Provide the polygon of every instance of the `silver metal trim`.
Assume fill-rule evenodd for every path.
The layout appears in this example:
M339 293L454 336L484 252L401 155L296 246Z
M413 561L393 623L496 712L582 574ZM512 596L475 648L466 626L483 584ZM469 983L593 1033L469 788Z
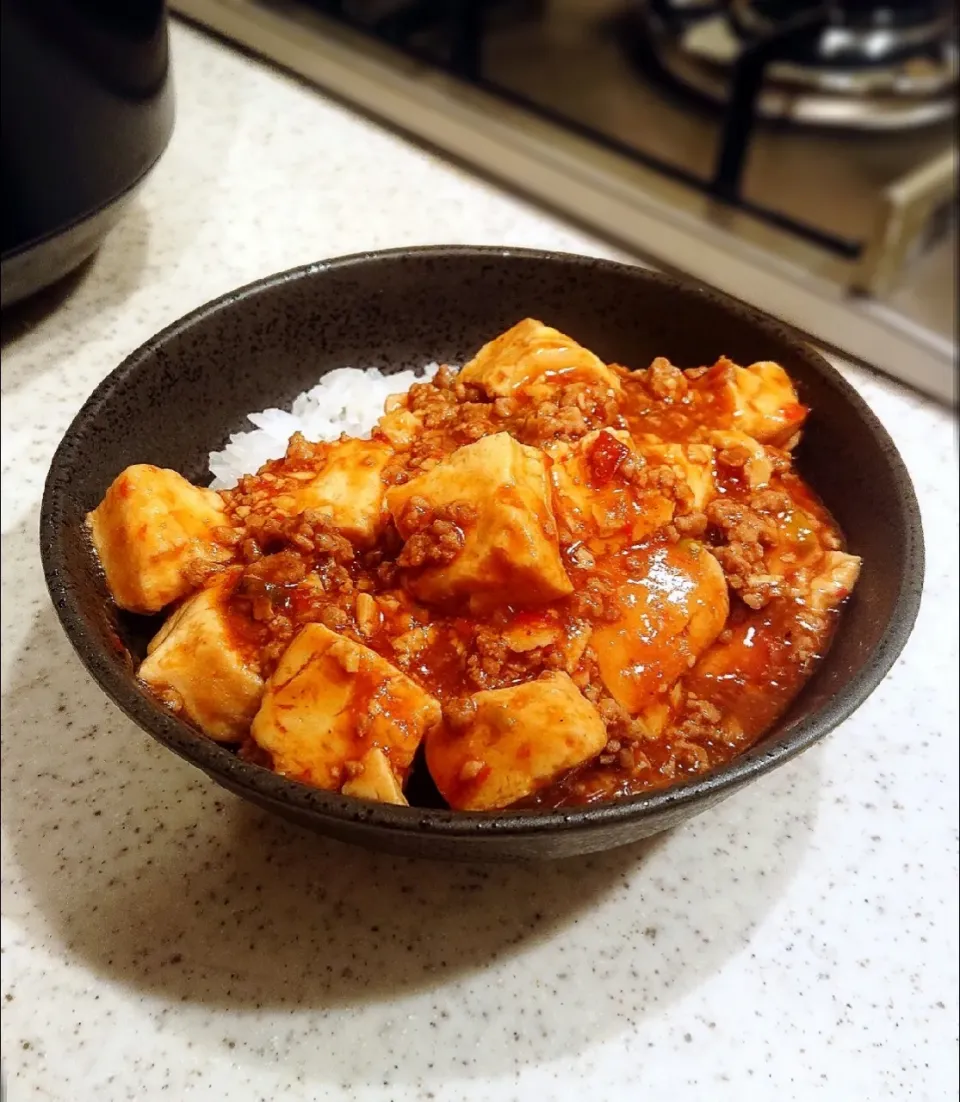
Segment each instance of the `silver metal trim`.
M953 117L957 110L955 95L957 72L955 51L945 47L939 67L931 61L920 73L906 63L860 69L814 69L795 62L772 61L756 107L761 117L787 119L799 124L846 127L865 130L897 130L915 128ZM660 62L673 77L719 105L728 102L730 72L744 45L723 14L695 21L679 37L648 10L647 25L658 46Z

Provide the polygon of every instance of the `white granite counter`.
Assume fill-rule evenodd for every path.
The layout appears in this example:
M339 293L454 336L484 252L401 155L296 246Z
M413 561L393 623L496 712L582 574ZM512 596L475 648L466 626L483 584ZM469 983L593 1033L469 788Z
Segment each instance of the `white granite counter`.
M891 675L865 706L824 744L680 830L605 857L530 868L462 868L379 857L316 839L266 817L223 792L127 722L86 677L62 635L44 589L37 549L38 508L46 470L59 437L91 388L143 339L201 302L268 273L326 256L405 243L498 243L612 255L612 250L353 115L314 92L181 27L173 30L180 113L172 146L139 199L88 270L56 297L57 310L29 309L3 330L3 1058L9 1102L153 1099L498 1102L803 1100L943 1102L957 1096L957 458L952 415L862 370L845 369L893 433L915 480L924 516L929 560L926 595L915 635Z

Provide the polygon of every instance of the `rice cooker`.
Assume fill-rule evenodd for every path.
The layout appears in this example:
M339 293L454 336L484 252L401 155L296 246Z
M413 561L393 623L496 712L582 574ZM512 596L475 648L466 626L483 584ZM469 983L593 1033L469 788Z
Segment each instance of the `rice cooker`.
M166 147L173 127L173 98L169 70L166 8L163 0L2 0L1 77L2 87L2 303L7 306L62 278L93 254Z

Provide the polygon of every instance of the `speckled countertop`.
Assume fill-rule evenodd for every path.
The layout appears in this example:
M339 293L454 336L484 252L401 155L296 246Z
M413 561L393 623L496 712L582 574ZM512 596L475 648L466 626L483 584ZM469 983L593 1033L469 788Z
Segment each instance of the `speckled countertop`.
M37 550L38 508L47 466L60 435L88 392L124 355L165 324L211 297L265 274L325 256L404 243L470 242L526 245L611 255L613 250L368 123L316 93L181 27L173 28L180 115L173 144L141 196L90 267L52 299L3 321L3 1057L9 1101L157 1099L497 1102L801 1100L944 1102L957 1096L957 455L951 414L863 371L844 369L891 430L912 472L923 509L929 559L926 595L915 635L892 673L867 704L824 744L671 835L600 858L527 868L462 868L368 855L297 832L223 793L127 722L86 677L61 634L44 590Z

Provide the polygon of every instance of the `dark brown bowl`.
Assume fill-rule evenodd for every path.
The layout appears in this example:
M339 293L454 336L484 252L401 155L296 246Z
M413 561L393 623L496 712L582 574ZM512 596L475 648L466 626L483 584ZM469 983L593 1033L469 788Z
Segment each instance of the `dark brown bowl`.
M922 526L911 481L891 439L860 397L819 355L787 331L734 301L641 268L572 256L508 249L438 247L356 255L269 277L202 307L150 340L107 377L79 412L56 452L46 484L41 521L41 549L49 590L68 637L99 686L143 729L236 794L312 829L355 843L431 857L479 859L560 857L618 846L676 825L808 748L849 716L877 686L905 644L917 614L923 579ZM615 803L555 812L462 813L368 803L309 788L242 761L176 718L137 686L133 668L148 636L143 625L114 611L82 524L118 472L135 461L173 467L195 483L208 480L207 455L243 426L246 413L290 402L329 369L349 365L391 369L437 361L459 363L494 335L528 314L564 330L605 359L638 367L663 354L683 367L711 363L722 353L742 363L771 358L785 365L812 411L799 456L801 469L838 519L865 567L831 650L788 714L759 744L726 767L680 787Z

